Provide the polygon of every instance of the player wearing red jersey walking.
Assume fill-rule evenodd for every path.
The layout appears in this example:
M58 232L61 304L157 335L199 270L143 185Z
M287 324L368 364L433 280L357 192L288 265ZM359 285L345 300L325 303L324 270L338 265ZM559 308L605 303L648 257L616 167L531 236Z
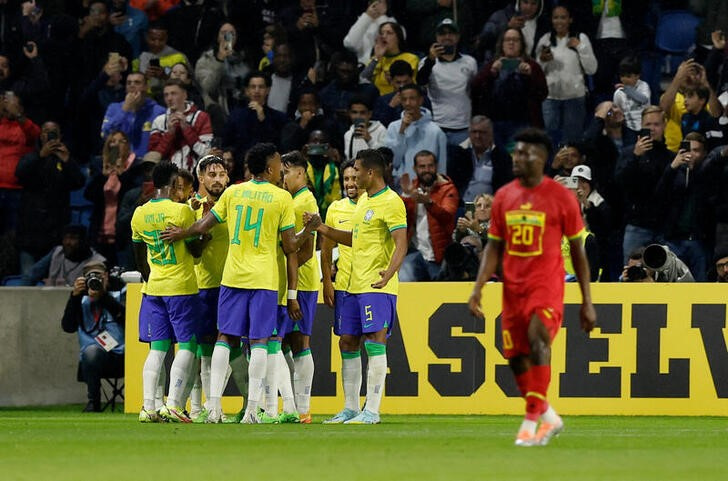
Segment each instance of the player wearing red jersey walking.
M514 443L519 446L544 445L563 429L563 421L547 401L546 396L551 376L551 344L561 326L563 312L564 270L560 239L565 235L569 241L572 259L582 295L580 318L582 329L591 332L596 322L596 314L591 301L589 270L581 236L584 226L576 199L567 189L542 173L551 150L551 140L542 130L526 128L515 137L516 144L513 156L513 172L516 179L499 190L494 199L488 239L474 288L469 300L471 313L481 317L481 291L486 281L491 278L502 261L503 269L503 303L502 326L503 351L515 376L517 385L526 402L526 414Z

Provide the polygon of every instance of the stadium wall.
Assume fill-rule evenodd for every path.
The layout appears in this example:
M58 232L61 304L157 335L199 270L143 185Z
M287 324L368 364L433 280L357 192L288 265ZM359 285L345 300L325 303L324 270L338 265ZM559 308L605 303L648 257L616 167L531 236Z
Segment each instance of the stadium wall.
M61 319L71 288L43 287L0 287L0 366L0 406L53 405L71 403L84 403L86 399L85 384L77 382L76 377L79 358L78 336L64 333L61 328Z
M598 328L588 336L579 329L579 292L577 284L569 284L566 289L564 325L553 345L553 374L549 397L559 411L565 414L641 415L728 415L728 350L726 346L726 285L715 284L593 284L592 293L598 315ZM485 287L484 302L485 321L475 319L469 314L466 303L472 284L456 283L415 283L401 285L398 306L399 323L388 345L389 367L382 413L403 414L520 414L524 408L507 364L500 352L502 341L497 334L501 307L501 284L490 284ZM332 309L320 303L311 344L316 365L312 413L335 413L344 405L339 376L341 365L336 338L331 332ZM141 371L148 348L137 341L135 329L140 298L138 284L128 289L127 305L126 412L137 412L142 403ZM226 412L236 412L240 407L239 394L230 382L223 405Z

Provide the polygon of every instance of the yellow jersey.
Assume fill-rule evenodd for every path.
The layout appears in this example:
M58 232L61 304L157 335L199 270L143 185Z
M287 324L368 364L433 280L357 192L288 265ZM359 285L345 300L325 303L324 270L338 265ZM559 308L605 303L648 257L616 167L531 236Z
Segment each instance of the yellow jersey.
M220 286L229 243L227 225L223 223L218 223L208 232L212 237L205 245L198 263L195 264L195 271L199 289L206 289L215 288ZM200 220L205 212L202 205L195 212L195 219ZM207 202L207 197L201 197L195 193L195 197L201 204Z
M228 254L225 262L221 284L228 287L278 291L278 271L276 250L279 242L279 233L295 227L295 220L292 197L288 192L265 181L250 180L244 183L231 186L225 190L211 211L219 222L227 222L229 241Z
M168 227L173 225L185 229L192 225L195 220L195 215L191 208L185 204L176 203L167 198L151 200L136 209L133 215L131 223L132 233L132 241L139 243L145 243L147 248L147 259L150 269L150 274L146 287L146 294L153 296L171 296L197 294L198 290L194 267L194 259L185 244L185 239L170 244L163 241L158 236Z
M398 273L394 275L383 289L376 289L370 286L381 279L380 272L387 269L395 248L395 244L391 234L395 230L406 229L407 225L405 206L401 198L388 187L386 187L370 197L364 194L360 197L351 219L352 228L352 268L349 286L346 290L350 293L355 294L371 292L396 295L398 291Z
M282 248L280 241L279 241L277 249L278 284L278 305L283 306L287 306L287 258Z
M326 214L326 224L333 228L346 231L352 231L352 225L351 220L357 203L347 197L334 202L329 207ZM351 272L352 255L350 246L339 244L338 247L339 255L338 259L334 286L335 290L344 290L348 289Z
M318 291L320 286L320 270L315 248L316 242L315 232L313 238L314 248L312 257L302 265L298 266L298 283L297 290L302 291ZM312 193L307 187L303 187L293 195L293 202L295 214L296 232L300 232L304 227L303 220L303 214L306 212L315 213L319 212L316 199Z

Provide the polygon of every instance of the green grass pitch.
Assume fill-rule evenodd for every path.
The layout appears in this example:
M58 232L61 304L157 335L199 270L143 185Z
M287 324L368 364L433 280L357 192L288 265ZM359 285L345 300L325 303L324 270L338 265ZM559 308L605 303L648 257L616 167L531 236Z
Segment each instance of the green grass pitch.
M566 430L547 447L515 448L512 441L521 419L513 416L382 416L383 424L374 426L321 426L322 415L315 417L313 425L185 425L173 424L141 425L134 416L117 413L81 414L78 406L35 409L0 409L0 480L152 480L231 479L356 480L582 480L728 480L728 419L703 417L623 417L565 416Z

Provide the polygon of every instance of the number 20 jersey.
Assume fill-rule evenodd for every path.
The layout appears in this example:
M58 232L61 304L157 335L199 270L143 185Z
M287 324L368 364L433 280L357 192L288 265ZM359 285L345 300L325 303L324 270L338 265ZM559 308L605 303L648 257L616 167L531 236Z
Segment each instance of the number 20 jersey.
M515 180L498 190L493 201L491 222L488 237L504 242L503 270L504 276L504 289L530 296L537 296L542 300L557 304L563 304L564 277L565 273L561 248L562 236L572 239L579 237L584 229L582 217L575 195L564 187L550 178L544 177L540 184L532 188L525 187Z
M278 278L277 249L280 232L294 228L295 218L292 197L288 192L267 182L252 180L247 182L229 187L225 190L211 211L218 221L227 223L230 242L223 272L222 285L236 288L278 291Z

